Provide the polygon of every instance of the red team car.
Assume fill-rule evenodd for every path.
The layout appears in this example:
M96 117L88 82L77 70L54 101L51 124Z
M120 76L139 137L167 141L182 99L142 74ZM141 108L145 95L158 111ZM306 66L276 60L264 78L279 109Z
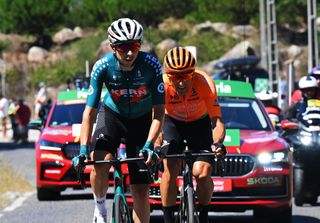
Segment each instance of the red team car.
M79 183L77 181L77 174L72 165L72 159L74 156L79 154L80 144L80 127L82 119L82 114L86 103L87 91L69 91L59 92L58 99L53 104L46 123L36 122L31 122L30 127L41 131L39 139L35 144L36 158L37 182L37 194L38 200L50 200L58 198L60 196L60 192L69 187L74 188L81 188ZM84 170L89 184L89 174L92 168L89 166Z
M225 211L239 212L253 209L255 217L272 220L276 222L291 223L292 209L292 154L289 150L289 146L274 128L262 104L255 96L251 86L249 83L234 81L223 81L215 80L222 112L222 116L227 132L224 143L226 145L228 153L225 159L225 173L223 177L220 176L216 167L212 174L212 179L214 183L214 189L210 207L211 211ZM161 209L161 204L159 182L152 185L150 192L150 204L153 209ZM176 179L177 189L181 189L182 181L181 176ZM130 204L133 201L128 192L128 198Z

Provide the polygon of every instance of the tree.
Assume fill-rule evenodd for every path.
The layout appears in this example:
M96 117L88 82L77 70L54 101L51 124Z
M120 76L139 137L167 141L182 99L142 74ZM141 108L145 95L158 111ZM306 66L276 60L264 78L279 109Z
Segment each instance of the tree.
M63 23L64 19L64 15L68 14L72 1L73 0L9 0L0 0L0 31L6 33L31 34L37 37L36 44L44 46L48 48L47 44L52 38L48 38L50 33L51 32L56 29L57 26Z

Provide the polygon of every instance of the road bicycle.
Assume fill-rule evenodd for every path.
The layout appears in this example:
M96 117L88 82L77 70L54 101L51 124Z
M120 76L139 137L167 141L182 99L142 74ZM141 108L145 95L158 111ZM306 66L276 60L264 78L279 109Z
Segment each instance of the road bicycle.
M133 222L126 198L124 194L124 178L121 167L122 164L127 163L138 162L145 161L146 157L128 158L114 158L111 160L91 161L85 162L85 157L80 155L79 161L78 174L78 178L83 188L85 187L85 182L84 169L86 165L108 164L114 167L114 178L115 186L113 202L112 219L111 223L129 223ZM152 177L154 175L151 168L149 168L149 172L150 172Z
M215 154L214 154L209 151L202 151L199 153L193 153L188 148L187 144L185 142L185 147L184 151L180 154L165 155L162 157L170 159L177 158L183 160L182 168L183 186L180 190L180 202L177 216L175 222L184 223L200 223L198 211L195 204L195 194L193 182L193 177L192 173L193 163L196 158L199 157L209 156L214 158L215 162L218 166L218 169L222 177L224 173L224 161L216 158ZM168 144L161 148L162 151L168 151ZM166 152L161 153L166 154Z

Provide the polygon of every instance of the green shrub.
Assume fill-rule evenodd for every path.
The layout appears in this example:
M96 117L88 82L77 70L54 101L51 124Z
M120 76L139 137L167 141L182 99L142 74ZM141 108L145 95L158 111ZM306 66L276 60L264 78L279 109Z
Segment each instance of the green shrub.
M158 44L160 42L165 39L169 38L173 39L178 40L182 38L186 35L187 31L185 30L177 30L175 29L163 31L156 28L149 27L151 28L146 29L144 34L144 38L146 39L154 45Z
M62 61L57 62L53 64L48 64L37 67L34 71L32 77L32 83L36 84L42 81L46 82L51 86L58 86L59 84L66 83L67 79L72 79L83 75L85 71L85 63L87 59L92 66L96 59L95 54L98 48L100 43L103 39L102 35L98 35L82 39L78 41L72 43L68 46L63 49L63 52L67 51L72 52L73 56L67 58Z
M9 85L13 85L23 78L23 73L20 71L16 69L10 69L6 71L6 75L7 81Z
M10 46L10 45L9 41L0 41L0 54L2 54L2 52L3 52L9 48Z
M183 46L191 45L197 47L197 60L199 65L200 65L219 58L220 57L227 51L235 45L238 41L232 37L224 36L216 32L212 31L208 32L201 32L194 36L187 36L181 39L180 41L180 45Z

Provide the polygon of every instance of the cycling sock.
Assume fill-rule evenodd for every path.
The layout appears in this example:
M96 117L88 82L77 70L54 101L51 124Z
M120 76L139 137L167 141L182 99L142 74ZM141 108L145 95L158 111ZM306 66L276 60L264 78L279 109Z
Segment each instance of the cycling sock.
M171 207L163 207L164 221L166 223L174 223L174 206L169 206Z
M199 204L198 208L199 212L199 221L202 222L208 222L208 215L209 205L203 205Z
M107 214L107 210L105 204L106 198L105 196L101 198L96 197L95 193L94 195L93 193L95 205L95 214L100 214L98 215L105 216Z

